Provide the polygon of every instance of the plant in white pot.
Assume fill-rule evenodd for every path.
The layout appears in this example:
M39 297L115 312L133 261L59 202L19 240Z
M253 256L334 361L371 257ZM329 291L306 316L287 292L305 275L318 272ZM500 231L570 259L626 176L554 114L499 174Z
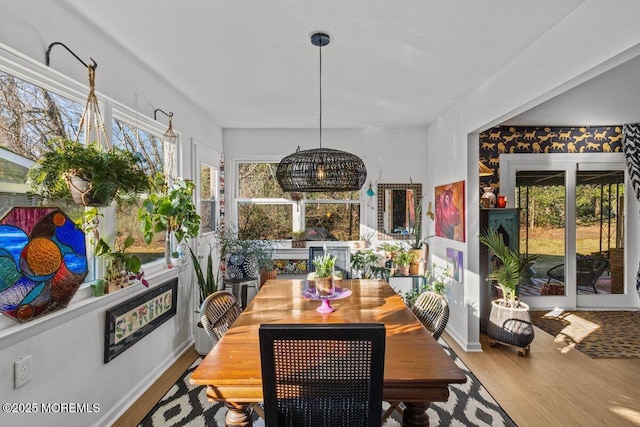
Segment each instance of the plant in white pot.
M491 309L487 331L487 336L496 342L510 345L519 348L518 355L526 355L534 336L534 332L529 313L529 306L517 299L517 287L519 283L521 270L536 257L526 257L511 249L505 244L501 235L493 229L488 229L480 237L480 242L488 247L496 258L493 268L487 279L492 285L494 281L501 291L502 297L492 301Z

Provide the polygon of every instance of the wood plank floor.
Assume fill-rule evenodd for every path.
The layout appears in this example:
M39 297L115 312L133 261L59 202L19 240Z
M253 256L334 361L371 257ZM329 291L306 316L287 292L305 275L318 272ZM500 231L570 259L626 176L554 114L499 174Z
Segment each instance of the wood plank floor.
M565 348L563 343L554 341L554 337L535 327L535 338L527 357L518 357L516 349L504 346L490 347L485 336L481 335L482 352L466 353L446 334L442 336L519 427L578 426L640 426L640 359L593 359L574 349Z
M535 337L528 357L518 357L516 349L500 346L491 348L484 336L480 336L483 352L465 353L446 333L442 336L519 427L582 426L640 426L640 359L592 359L577 350L563 348L563 344L554 342L554 337L535 327ZM197 357L195 350L190 349L113 425L119 427L136 426L146 414Z

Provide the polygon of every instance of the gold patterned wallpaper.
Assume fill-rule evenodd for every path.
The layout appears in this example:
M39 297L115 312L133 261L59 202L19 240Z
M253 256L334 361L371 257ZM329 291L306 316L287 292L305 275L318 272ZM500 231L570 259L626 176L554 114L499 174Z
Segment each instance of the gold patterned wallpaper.
M480 177L480 190L487 185L495 189L499 188L499 154L504 153L589 153L622 152L622 125L618 126L589 127L497 127L489 129L481 133L479 138L480 148L479 160L492 171L493 175Z

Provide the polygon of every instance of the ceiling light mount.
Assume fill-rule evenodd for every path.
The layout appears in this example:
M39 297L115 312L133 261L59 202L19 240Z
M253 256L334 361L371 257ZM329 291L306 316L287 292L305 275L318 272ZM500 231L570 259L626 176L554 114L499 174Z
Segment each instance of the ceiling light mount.
M344 151L322 148L322 47L329 44L330 38L326 33L318 32L311 35L311 43L319 48L319 148L301 151L299 145L296 152L282 159L278 166L276 173L276 179L284 192L316 192L339 191L357 191L361 189L366 179L367 173L364 163L359 157Z

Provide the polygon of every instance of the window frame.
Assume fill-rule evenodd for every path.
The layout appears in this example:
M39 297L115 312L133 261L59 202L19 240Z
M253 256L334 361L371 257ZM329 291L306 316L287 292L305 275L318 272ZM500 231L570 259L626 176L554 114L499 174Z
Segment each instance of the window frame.
M293 201L287 198L240 198L240 175L239 170L241 164L250 163L279 163L283 156L271 155L241 155L232 157L233 173L233 210L230 217L234 219L233 224L237 225L239 221L238 214L239 210L238 208L239 204L244 203L266 204L273 205L290 205L292 210L292 231L298 231L306 229L306 204L358 204L360 213L359 234L361 233L364 219L364 192L362 188L358 192L358 200L332 199L307 199L303 197L299 202ZM341 242L352 242L355 240L344 240ZM284 241L291 241L291 239L284 239ZM299 209L295 208L298 203Z

